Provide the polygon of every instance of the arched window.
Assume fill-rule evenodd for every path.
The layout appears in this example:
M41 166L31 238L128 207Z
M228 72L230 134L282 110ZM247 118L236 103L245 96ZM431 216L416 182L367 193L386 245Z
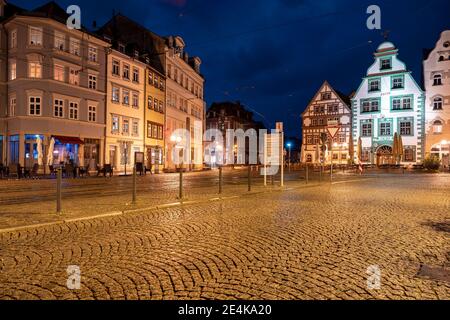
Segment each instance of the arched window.
M439 59L439 61L444 61L444 56L440 56Z
M442 128L443 126L442 121L438 120L435 120L433 123L433 132L434 134L438 134L442 133Z
M434 74L433 80L433 84L434 86L441 85L442 85L442 75L440 74L436 74L435 76Z
M443 104L443 99L440 97L436 97L435 99L434 97L433 104L433 110L442 110Z
M450 45L450 41L447 41L442 45L446 48L448 48Z

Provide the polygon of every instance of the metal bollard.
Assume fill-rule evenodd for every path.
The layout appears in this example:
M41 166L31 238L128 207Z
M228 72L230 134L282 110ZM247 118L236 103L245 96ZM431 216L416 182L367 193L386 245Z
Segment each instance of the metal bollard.
M248 166L248 192L252 191L251 190L251 168L252 170L251 166Z
M222 194L222 189L223 175L222 168L220 165L219 170L219 194Z
M180 167L179 182L179 197L178 197L181 201L183 198L183 172L181 168Z
M320 165L319 170L319 182L322 182L322 168L323 170L322 165Z
M61 168L58 168L57 173L57 203L56 210L57 214L61 214L62 210L61 197L62 199L62 189L61 191L62 183L62 172Z
M133 169L133 177L132 181L133 185L132 190L132 203L133 205L136 204L137 192L137 188L136 181L137 183L136 170L136 166L134 166Z

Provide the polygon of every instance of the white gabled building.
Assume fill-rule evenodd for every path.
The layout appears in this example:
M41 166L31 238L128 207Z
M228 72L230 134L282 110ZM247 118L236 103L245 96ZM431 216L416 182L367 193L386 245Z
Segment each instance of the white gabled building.
M426 91L425 113L426 125L426 132L425 151L426 155L433 155L437 156L441 159L444 166L449 166L450 142L450 30L443 31L434 49L430 51L423 63L424 73L424 83Z
M404 63L398 59L398 51L391 42L383 42L374 54L376 60L369 69L361 84L352 100L352 112L353 116L352 123L355 152L355 158L356 162L359 136L362 141L362 150L361 159L362 163L379 165L388 164L395 164L393 153L393 142L394 134L397 133L401 136L404 149L401 164L413 164L420 163L424 156L424 137L425 111L424 104L425 96L423 91L414 79Z

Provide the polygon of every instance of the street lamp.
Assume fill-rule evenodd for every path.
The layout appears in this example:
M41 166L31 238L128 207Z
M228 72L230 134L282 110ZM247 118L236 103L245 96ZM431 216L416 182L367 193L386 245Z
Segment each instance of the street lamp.
M287 146L289 151L288 156L288 165L289 171L290 173L291 163L291 148L292 144L289 142L288 141Z
M170 140L173 144L173 149L176 149L177 144L181 142L182 140L181 136L175 135L174 134L170 136ZM182 160L182 161L180 165L180 170L181 170L183 162L183 157ZM183 156L184 158L184 154L182 154L182 158ZM172 160L174 160L173 158ZM176 168L176 165L175 166Z

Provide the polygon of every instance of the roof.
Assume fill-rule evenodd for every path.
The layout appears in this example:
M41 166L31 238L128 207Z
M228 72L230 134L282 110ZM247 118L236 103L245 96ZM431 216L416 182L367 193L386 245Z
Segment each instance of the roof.
M35 17L48 18L61 23L66 24L67 19L69 16L64 9L59 6L55 1L51 1L41 6L31 10L23 9L8 3L5 9L9 10L8 15L5 14L5 20L11 19L15 16L24 16ZM98 35L93 33L83 26L81 26L81 31L89 34L99 39Z
M207 111L207 113L213 111L219 113L222 111L220 110L225 110L225 115L228 116L238 116L237 112L249 115L251 118L253 115L253 113L245 109L245 108L239 101L235 102L225 101L227 102L216 102L212 103L210 107Z
M132 50L138 50L140 54L145 56L147 54L150 60L150 65L162 74L165 74L165 43L164 39L133 20L119 13L115 15L99 29L96 33L101 36L107 35L112 39L114 48L119 42L126 45L126 49L129 53Z
M16 14L26 10L17 6L13 4L9 3L5 1L6 5L4 8L4 16L2 17L0 17L0 22L7 19L15 14Z

